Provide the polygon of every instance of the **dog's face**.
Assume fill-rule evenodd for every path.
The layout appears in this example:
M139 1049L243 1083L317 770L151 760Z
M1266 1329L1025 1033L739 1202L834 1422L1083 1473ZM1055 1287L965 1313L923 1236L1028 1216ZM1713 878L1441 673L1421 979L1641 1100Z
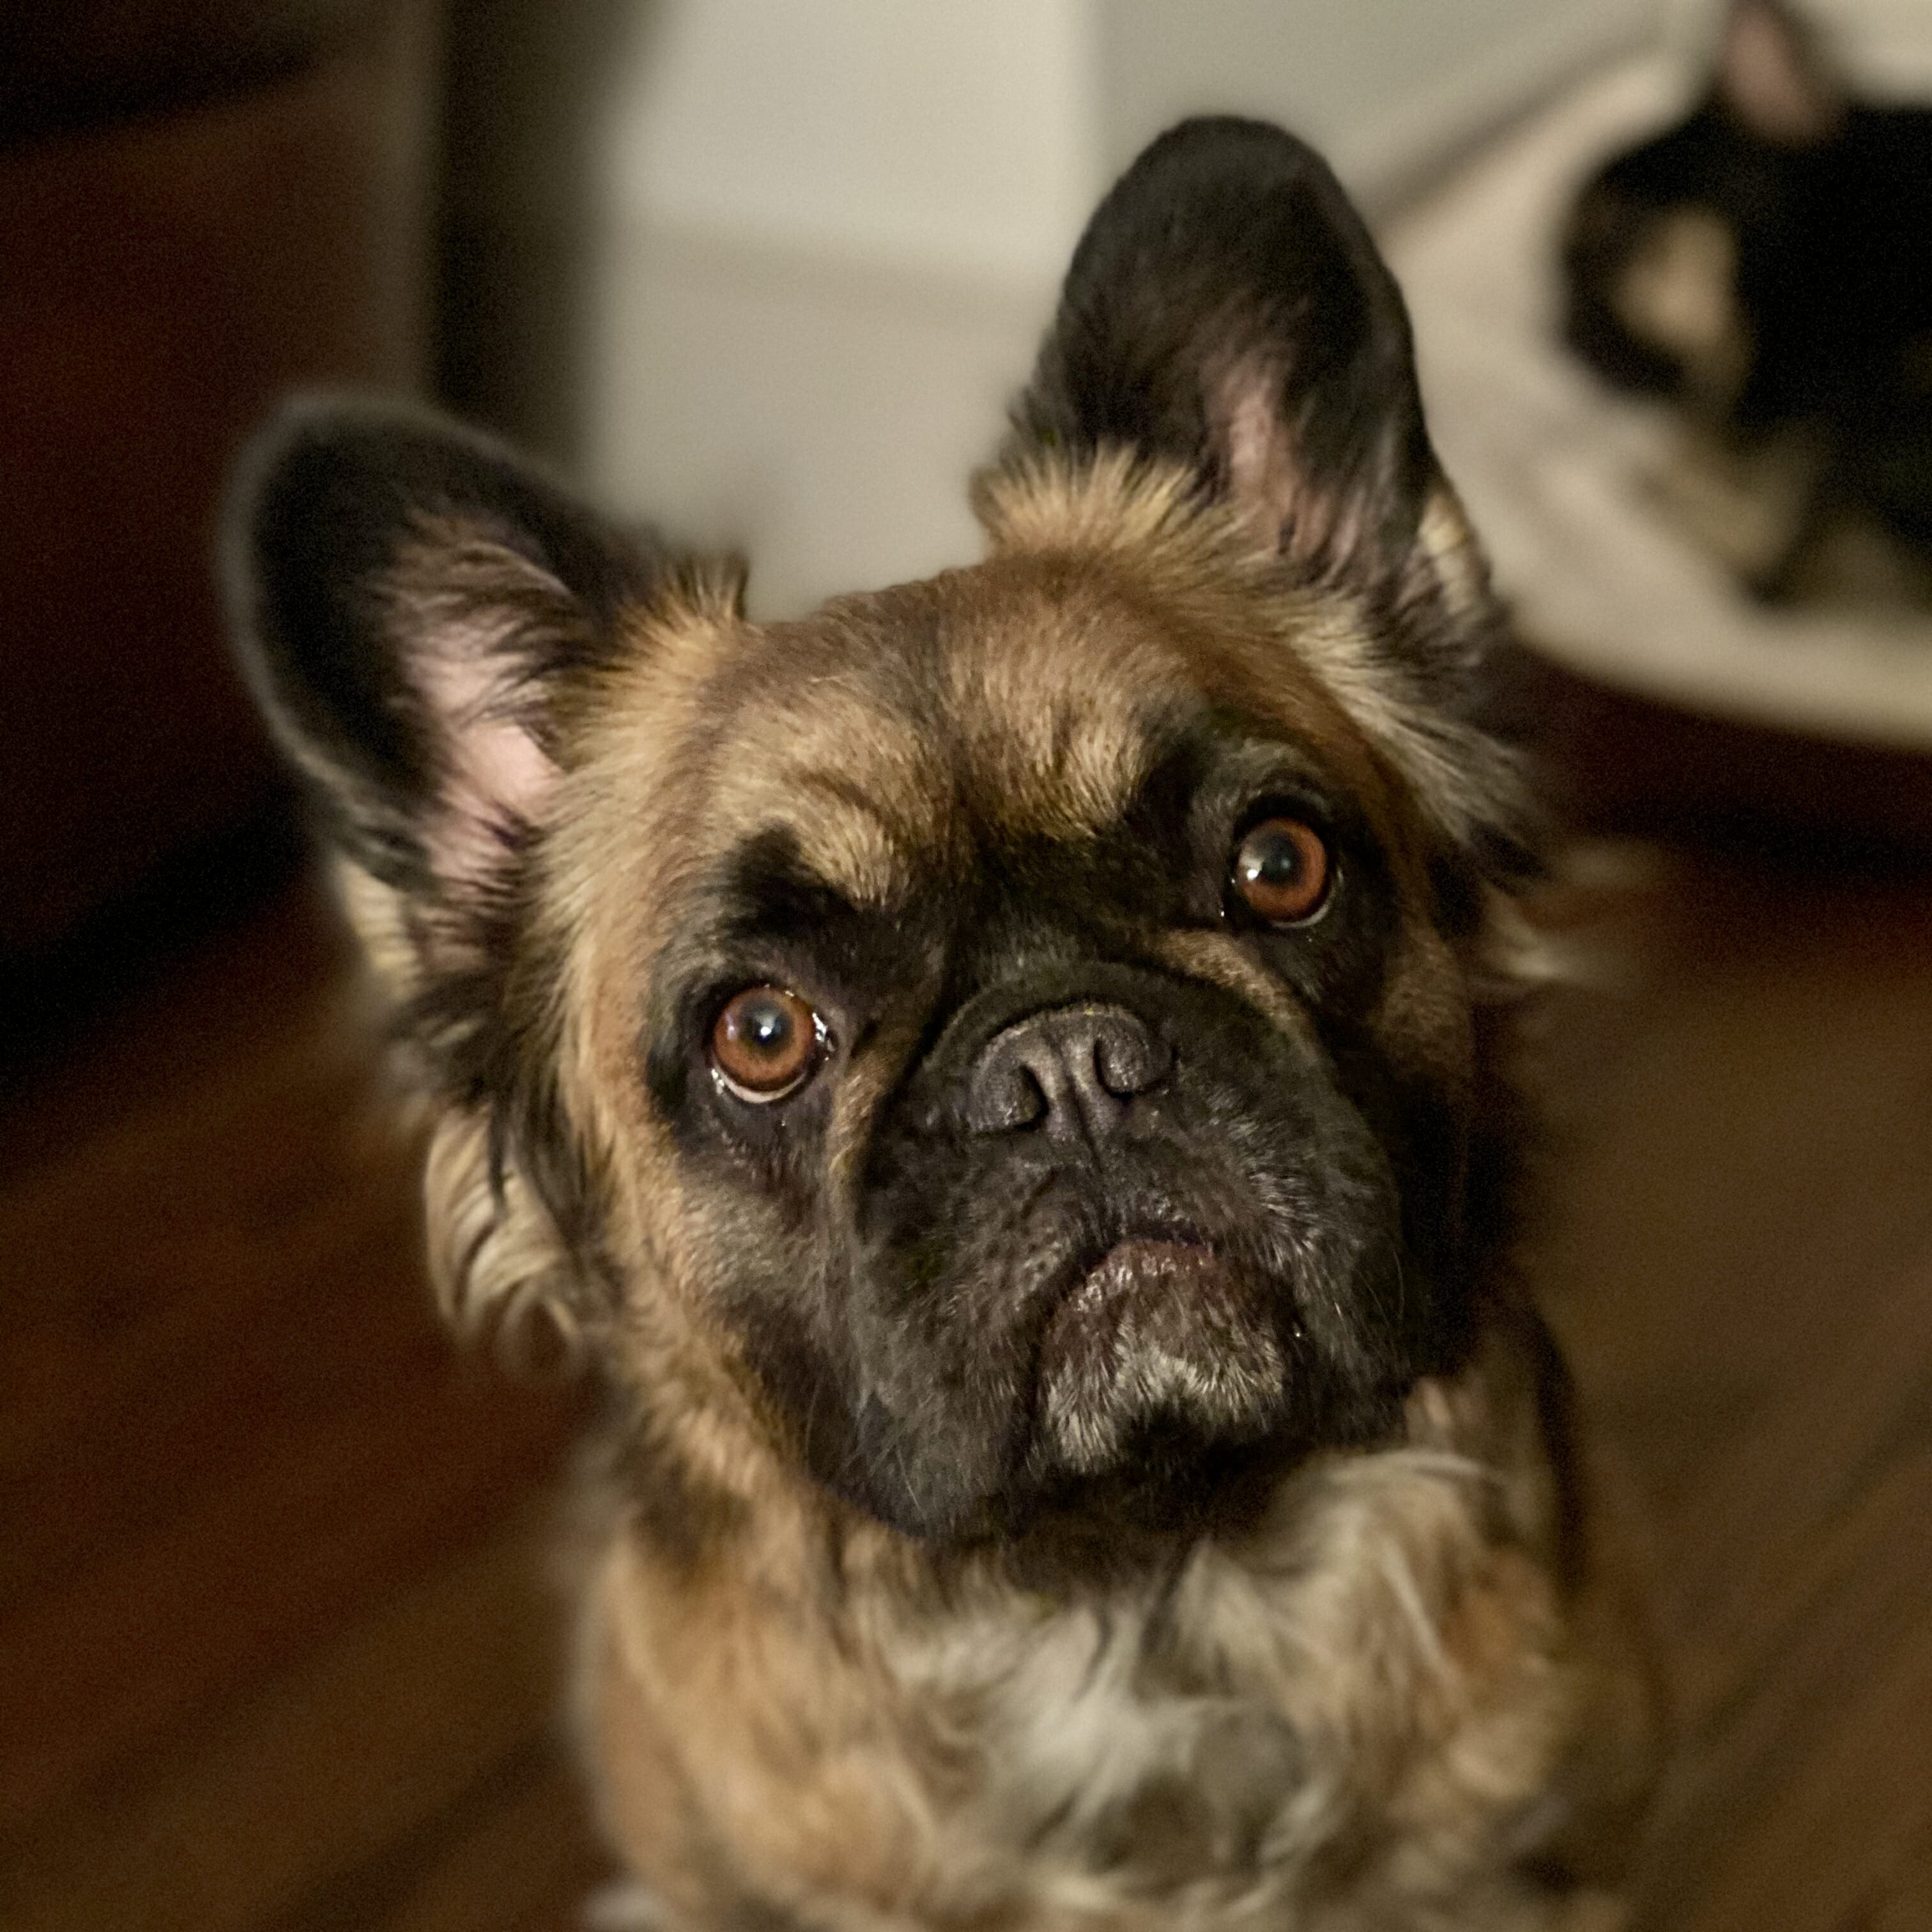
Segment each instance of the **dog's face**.
M660 1149L640 1186L658 1225L818 1474L898 1524L928 1532L982 1526L1082 1478L1156 1480L1220 1447L1353 1438L1374 1429L1434 1342L1430 1286L1454 1188L1466 1030L1402 802L1340 709L1227 603L1204 611L1208 583L1168 583L1138 554L1075 558L1019 552L973 572L840 606L803 625L736 634L704 668L648 800L678 793L631 862L613 1024L640 1016L634 1110L617 1144ZM656 677L624 724L606 715L609 752L664 705Z
M1325 169L1274 130L1191 123L1150 151L1095 218L1003 465L981 482L987 562L766 628L744 620L734 580L611 532L494 448L422 421L338 408L302 411L263 448L243 489L238 596L256 680L346 860L350 901L441 1114L430 1162L432 1227L447 1287L459 1302L542 1296L585 1330L639 1399L640 1433L692 1496L799 1471L890 1524L929 1539L1011 1532L1040 1510L1198 1509L1228 1473L1384 1432L1409 1382L1457 1346L1472 1062L1470 974L1491 880L1514 852L1508 764L1462 717L1493 617L1480 568L1424 436L1400 298Z

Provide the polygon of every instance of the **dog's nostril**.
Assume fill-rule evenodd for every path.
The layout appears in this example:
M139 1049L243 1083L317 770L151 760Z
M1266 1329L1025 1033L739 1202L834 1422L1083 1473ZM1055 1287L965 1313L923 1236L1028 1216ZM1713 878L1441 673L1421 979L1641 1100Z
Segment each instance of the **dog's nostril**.
M1124 1100L1158 1085L1172 1068L1172 1050L1133 1016L1121 1009L1103 1012L1102 1023L1094 1046L1094 1066L1100 1083L1108 1092Z
M1007 1057L975 1076L969 1093L968 1111L970 1126L979 1132L1016 1131L1036 1126L1050 1109L1047 1094L1036 1076L1015 1058Z
M967 1118L974 1131L996 1133L1042 1126L1051 1136L1093 1138L1112 1130L1132 1099L1160 1084L1172 1068L1172 1053L1136 1016L1121 1006L1084 1003L1030 1015L1005 1028L984 1046L968 1076Z

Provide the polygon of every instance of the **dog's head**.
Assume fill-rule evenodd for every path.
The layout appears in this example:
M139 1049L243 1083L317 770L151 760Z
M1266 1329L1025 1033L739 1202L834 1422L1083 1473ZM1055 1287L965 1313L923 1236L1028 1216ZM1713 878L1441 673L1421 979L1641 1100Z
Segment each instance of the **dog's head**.
M687 565L606 527L491 446L421 420L334 406L298 410L260 446L238 496L236 593L248 663L284 742L318 792L357 918L439 1115L429 1162L433 1252L459 1308L536 1298L592 1337L690 1486L737 1490L798 1468L890 1524L930 1538L968 1537L1122 1496L1169 1508L1239 1465L1376 1437L1415 1376L1454 1354L1465 1310L1464 1196L1474 1064L1471 981L1490 896L1519 853L1509 762L1466 718L1494 616L1481 565L1425 436L1400 296L1320 160L1276 130L1214 121L1178 128L1140 160L1094 218L1004 460L979 486L988 560L930 581L844 599L796 624L748 623L731 572Z

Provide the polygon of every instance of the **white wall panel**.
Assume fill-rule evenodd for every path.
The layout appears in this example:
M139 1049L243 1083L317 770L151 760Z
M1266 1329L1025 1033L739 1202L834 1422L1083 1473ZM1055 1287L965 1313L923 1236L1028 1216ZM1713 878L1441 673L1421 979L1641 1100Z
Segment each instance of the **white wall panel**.
M614 94L590 364L589 480L620 508L752 554L754 608L776 615L827 595L971 560L976 546L963 496L967 472L998 441L1005 401L1024 376L1072 240L1111 177L1152 133L1186 111L1234 109L1286 119L1323 144L1353 188L1376 195L1653 19L1658 0L659 0Z

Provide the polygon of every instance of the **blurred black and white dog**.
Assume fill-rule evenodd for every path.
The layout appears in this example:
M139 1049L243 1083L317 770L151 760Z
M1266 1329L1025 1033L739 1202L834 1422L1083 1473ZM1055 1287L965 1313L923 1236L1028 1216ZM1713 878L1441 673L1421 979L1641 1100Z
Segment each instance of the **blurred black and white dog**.
M1850 524L1882 537L1932 577L1932 108L1871 104L1852 98L1803 24L1773 0L1733 0L1708 94L1685 121L1610 160L1587 186L1574 211L1564 244L1568 339L1598 370L1621 386L1673 396L1697 424L1721 441L1755 506L1736 560L1755 589L1776 598L1805 587L1826 545Z

